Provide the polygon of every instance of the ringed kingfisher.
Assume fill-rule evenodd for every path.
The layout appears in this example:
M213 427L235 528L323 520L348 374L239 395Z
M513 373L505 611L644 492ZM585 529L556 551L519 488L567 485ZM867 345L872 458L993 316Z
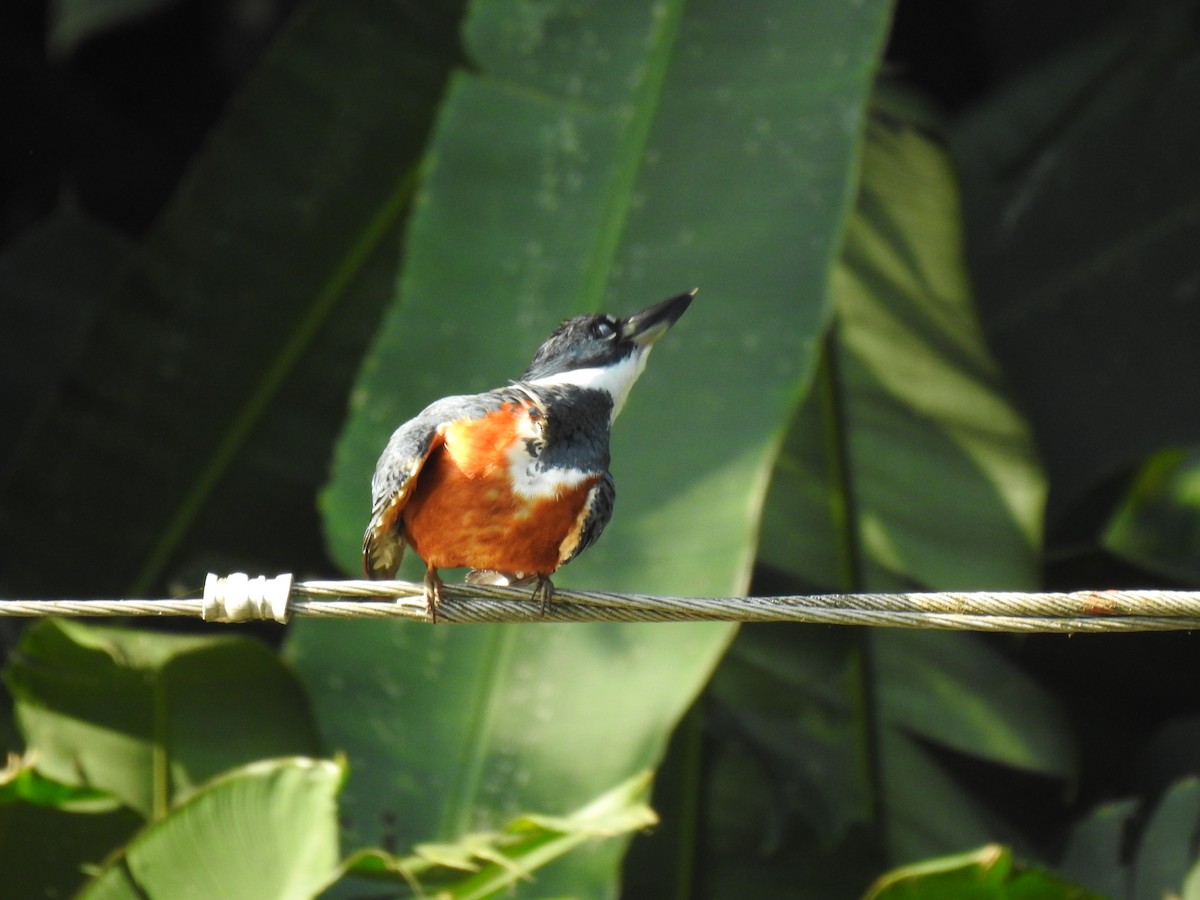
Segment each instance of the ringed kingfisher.
M562 322L538 349L530 365L516 382L481 394L453 396L436 401L393 433L377 463L372 480L373 511L362 542L364 572L372 579L393 579L407 545L425 562L424 594L429 618L435 622L443 585L438 569L468 566L467 584L534 585L544 613L554 593L550 576L596 541L611 517L616 490L610 471L610 429L644 367L652 347L685 312L697 292L691 290L621 319L608 315L581 315Z

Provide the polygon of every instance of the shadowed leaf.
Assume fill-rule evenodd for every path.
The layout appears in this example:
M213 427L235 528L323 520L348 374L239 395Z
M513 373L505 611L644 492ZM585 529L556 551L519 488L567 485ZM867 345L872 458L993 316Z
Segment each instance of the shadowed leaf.
M1200 140L1200 121L1178 111L1200 105L1200 72L1194 64L1197 11L1190 1L1135 5L1111 24L993 95L954 130L955 157L962 170L973 273L988 333L1034 426L1053 488L1047 517L1051 532L1074 538L1096 529L1091 508L1079 505L1090 492L1162 448L1200 442L1200 356L1194 352L1200 319L1193 251L1200 239L1200 187L1191 150Z
M140 246L120 282L103 298L71 377L0 483L4 578L12 590L91 596L159 590L169 570L197 583L195 569L217 558L253 567L301 570L324 566L312 499L344 408L346 390L394 274L401 222L433 112L449 68L457 62L454 3L437 7L436 15L384 0L308 3L271 50L203 148L169 207Z

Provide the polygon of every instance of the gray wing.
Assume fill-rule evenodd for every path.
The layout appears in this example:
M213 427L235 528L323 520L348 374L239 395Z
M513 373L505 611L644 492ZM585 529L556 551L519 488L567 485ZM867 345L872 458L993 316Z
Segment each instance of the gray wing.
M483 394L446 397L432 404L393 433L378 461L372 479L372 513L363 538L363 564L365 576L375 579L393 579L406 547L401 514L414 489L423 466L433 452L441 446L446 427L453 422L477 418L497 409L512 398L503 390Z
M567 552L562 555L560 566L568 563L597 541L611 518L615 500L615 484L610 473L606 470L600 479L589 492L574 547L570 547L570 540L566 541L562 549Z

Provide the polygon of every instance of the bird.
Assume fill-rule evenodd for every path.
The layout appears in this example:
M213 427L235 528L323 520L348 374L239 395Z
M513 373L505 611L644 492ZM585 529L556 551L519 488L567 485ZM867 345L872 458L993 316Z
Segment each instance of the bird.
M682 316L698 292L694 289L622 318L606 314L580 315L564 320L538 348L529 366L515 382L480 394L450 396L436 401L394 431L379 458L371 481L372 511L363 539L363 571L370 579L393 579L408 545L426 565L423 589L427 618L435 623L444 585L439 569L468 567L467 584L532 585L544 617L553 597L552 575L597 541L612 515L616 491L610 468L610 431L654 345Z

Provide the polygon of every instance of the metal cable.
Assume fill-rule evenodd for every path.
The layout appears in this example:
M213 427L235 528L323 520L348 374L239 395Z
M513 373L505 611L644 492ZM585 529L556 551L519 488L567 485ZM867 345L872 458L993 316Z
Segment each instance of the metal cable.
M544 612L529 589L457 584L445 586L437 621L454 624L513 622L672 622L677 621L798 622L955 630L1027 632L1089 632L1185 630L1200 629L1200 592L1144 590L1082 591L1067 593L961 592L833 594L765 597L694 598L555 589L555 599ZM225 577L209 575L202 599L30 599L0 600L0 616L188 616L213 621L287 620L289 616L332 618L395 618L429 621L421 583L354 580L294 582L289 574L270 579L236 574Z

